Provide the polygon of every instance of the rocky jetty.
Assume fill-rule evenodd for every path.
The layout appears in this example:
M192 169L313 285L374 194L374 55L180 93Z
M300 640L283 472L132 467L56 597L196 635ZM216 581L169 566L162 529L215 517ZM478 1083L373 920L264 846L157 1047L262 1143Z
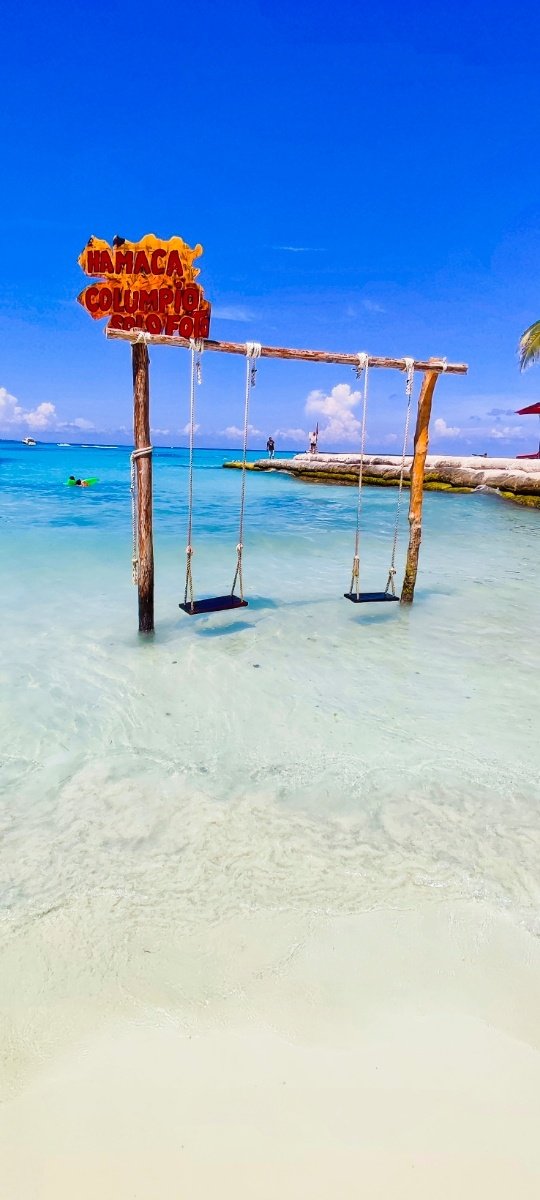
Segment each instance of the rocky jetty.
M520 503L540 508L540 460L522 460L518 459L427 455L425 477L425 490L461 492L492 491ZM314 454L302 453L291 459L265 458L249 464L249 469L255 471L285 472L301 480L312 482L351 485L358 484L360 456L354 453L332 454ZM401 461L399 456L364 455L363 481L366 485L395 486L399 481ZM406 459L404 479L408 485L412 456ZM241 468L240 461L224 462L227 468Z

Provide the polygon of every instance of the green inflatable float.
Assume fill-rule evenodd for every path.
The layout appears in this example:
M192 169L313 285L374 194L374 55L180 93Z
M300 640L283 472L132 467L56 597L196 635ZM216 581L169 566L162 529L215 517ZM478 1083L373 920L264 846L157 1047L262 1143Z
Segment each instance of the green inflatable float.
M65 486L78 487L89 487L99 482L99 479L96 477L84 479L77 479L73 476L70 476L68 480L66 481Z

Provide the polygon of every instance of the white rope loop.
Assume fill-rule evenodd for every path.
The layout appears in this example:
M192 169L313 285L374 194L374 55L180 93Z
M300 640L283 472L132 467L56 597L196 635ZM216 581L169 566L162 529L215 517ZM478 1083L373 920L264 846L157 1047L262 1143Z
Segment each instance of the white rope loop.
M186 545L186 572L184 596L184 602L186 605L189 599L192 611L194 607L194 590L192 572L192 558L193 554L192 537L193 513L193 478L195 418L195 384L201 382L201 365L200 360L204 347L203 340L193 338L190 342L191 353L190 376L190 405L189 428L189 455L188 478L188 517Z
M197 385L201 385L202 381L202 370L201 357L204 350L204 339L190 339L190 348L195 354L195 373Z
M261 343L255 342L247 342L245 346L246 358L246 373L243 434L241 491L240 506L239 533L237 547L237 563L231 591L233 595L238 582L240 598L244 600L243 585L243 565L242 558L244 546L243 536L245 509L246 477L247 452L249 425L249 411L251 390L256 384L256 371L255 362L261 355Z
M256 383L257 368L253 360L260 358L262 349L261 343L255 342L246 342L246 354L247 358L250 363L250 386L254 387Z
M132 583L137 587L139 579L139 554L138 531L137 508L137 480L136 461L141 458L152 456L153 448L151 445L133 450L130 456L130 482L132 525Z
M404 433L399 480L391 557L387 583L385 591L394 596L396 595L395 584L396 569L395 564L399 532L399 527L402 498L406 456L409 436L412 396L414 384L414 359L405 357L406 383L405 389L407 404Z
M362 496L363 473L365 450L368 391L369 355L365 352L358 353L358 364L356 368L357 379L363 374L363 390L361 436L361 447L358 482L355 543L350 589L351 593L354 587L357 595L359 594L360 560L360 527Z

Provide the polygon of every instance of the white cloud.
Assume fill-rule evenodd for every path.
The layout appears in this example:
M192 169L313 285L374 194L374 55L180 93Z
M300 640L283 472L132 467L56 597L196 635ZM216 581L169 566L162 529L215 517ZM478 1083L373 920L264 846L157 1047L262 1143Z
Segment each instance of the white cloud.
M73 422L63 423L57 427L61 428L65 427L68 428L72 427L82 431L84 430L89 431L95 428L94 424L90 421L84 418L77 418L72 421Z
M434 425L434 436L440 438L446 438L450 439L459 437L463 431L457 426L452 427L447 424L444 418L440 417L435 420Z
M379 302L368 297L360 297L359 300L360 307L366 312L374 314L382 314L387 311ZM358 319L362 315L356 304L348 304L345 310L345 315L352 319Z
M170 429L164 429L151 427L151 434L161 436L170 436ZM189 426L188 424L187 429L189 433Z
M0 390L0 427L17 426L35 430L45 429L53 426L56 414L54 405L48 402L43 402L32 410L25 409L20 405L15 397L9 393L3 386Z
M358 403L361 397L361 392L352 390L349 384L342 383L334 386L328 395L320 391L313 391L309 394L305 406L305 413L320 418L326 418L326 422L319 432L319 443L357 442L361 426L359 421L352 410Z
M189 435L190 431L190 423L188 422L179 432L184 435ZM194 424L193 431L195 435L200 429L200 424ZM154 432L160 432L164 434L170 431L161 431L157 430Z
M376 314L380 314L385 313L385 309L382 305L375 301L369 298L362 298L362 304L363 308L368 312Z
M223 435L230 438L243 438L243 429L233 425L222 431ZM251 425L248 425L248 434L251 436L263 436L263 432Z
M42 402L33 410L23 412L21 418L25 425L29 428L35 430L44 430L58 425L55 406L49 402Z
M291 428L287 429L276 429L273 435L275 439L288 440L294 442L298 442L307 440L307 432L300 428Z
M93 423L80 417L68 422L59 420L56 410L56 406L50 402L42 402L33 409L25 409L14 396L9 393L5 387L0 387L0 429L16 428L35 431L59 431L73 429L88 431L95 428Z
M504 440L515 439L521 440L524 436L524 431L523 427L519 425L513 426L499 426L491 429L490 434L491 438Z
M228 321L235 321L249 323L256 319L256 314L246 307L239 305L227 305L221 306L217 305L212 307L212 316L218 319Z
M279 245L272 247L275 250L295 253L324 252L324 248L318 247L312 247L288 245Z

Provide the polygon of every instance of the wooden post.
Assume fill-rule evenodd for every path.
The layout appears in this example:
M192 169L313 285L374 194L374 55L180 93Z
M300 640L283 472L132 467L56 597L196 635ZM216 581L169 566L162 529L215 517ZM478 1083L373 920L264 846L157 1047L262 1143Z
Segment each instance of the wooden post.
M136 458L137 486L138 577L139 633L154 633L154 568L152 514L152 459L150 453ZM149 380L149 358L147 345L143 341L132 344L133 391L134 397L134 443L136 451L150 447Z
M414 597L422 530L422 513L425 464L428 446L429 430L433 394L439 371L427 369L424 374L419 398L414 443L414 455L411 469L410 486L409 521L410 529L406 566L401 597L401 604L412 604Z

